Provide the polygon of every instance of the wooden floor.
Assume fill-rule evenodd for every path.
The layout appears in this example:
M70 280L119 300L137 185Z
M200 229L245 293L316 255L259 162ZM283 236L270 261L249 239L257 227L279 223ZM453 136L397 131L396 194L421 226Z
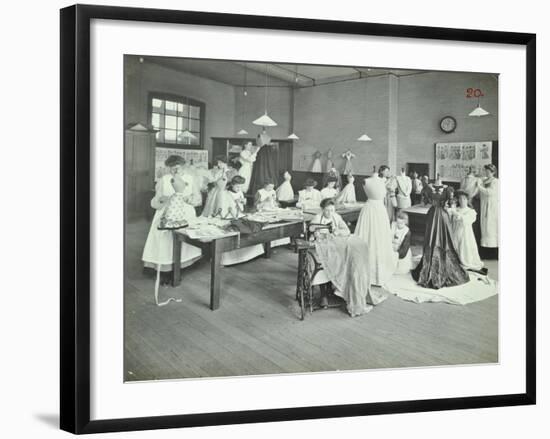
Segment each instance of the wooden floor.
M332 309L314 312L303 321L298 320L299 310L295 298L297 255L287 248L275 248L271 259L259 258L244 264L222 269L222 294L220 310L209 310L209 263L202 261L183 271L183 281L179 288L161 287L161 300L170 297L182 298L183 302L161 307L154 306L154 279L143 273L140 258L149 225L146 221L128 225L127 231L127 278L125 296L125 377L126 381L325 371L498 362L498 296L465 306L432 303L416 304L391 296L367 315L350 318L343 309ZM493 278L497 275L496 262L487 262Z

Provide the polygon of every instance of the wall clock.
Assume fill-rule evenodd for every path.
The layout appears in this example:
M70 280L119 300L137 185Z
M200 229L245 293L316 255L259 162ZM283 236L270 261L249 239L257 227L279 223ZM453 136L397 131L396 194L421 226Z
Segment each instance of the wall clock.
M442 131L448 134L448 133L452 133L456 129L457 125L456 119L454 117L450 116L446 116L441 119L440 123L440 127Z

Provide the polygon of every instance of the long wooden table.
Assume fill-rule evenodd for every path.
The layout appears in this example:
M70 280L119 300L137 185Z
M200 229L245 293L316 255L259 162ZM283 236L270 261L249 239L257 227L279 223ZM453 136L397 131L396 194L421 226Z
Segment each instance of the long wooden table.
M221 263L221 256L224 252L259 244L263 244L265 252L264 257L269 258L271 253L270 242L284 238L297 238L304 237L307 225L315 217L313 212L304 212L304 220L297 220L268 224L258 233L243 235L236 232L230 232L214 238L192 239L184 230L173 231L173 261L172 286L176 287L181 284L181 253L182 241L202 248L210 258L211 263L210 286L210 309L215 310L220 307ZM342 208L337 210L344 220L352 223L357 221L362 205L358 204L357 206Z

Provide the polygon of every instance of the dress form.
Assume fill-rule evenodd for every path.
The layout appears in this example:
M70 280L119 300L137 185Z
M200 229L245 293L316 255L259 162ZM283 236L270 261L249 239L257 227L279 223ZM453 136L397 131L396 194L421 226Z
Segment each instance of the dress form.
M397 204L397 208L401 209L411 207L411 200L410 195L412 191L412 182L409 176L406 175L403 167L400 173L395 179L397 184L397 192L396 196Z

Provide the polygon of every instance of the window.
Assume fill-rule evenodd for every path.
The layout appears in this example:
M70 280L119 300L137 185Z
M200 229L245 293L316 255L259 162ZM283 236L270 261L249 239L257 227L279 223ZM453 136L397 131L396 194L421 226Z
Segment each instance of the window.
M188 98L171 95L157 94L150 94L150 108L151 124L155 130L159 130L156 135L157 143L173 146L177 145L197 147L202 147L203 143L204 115L204 104L198 101Z

